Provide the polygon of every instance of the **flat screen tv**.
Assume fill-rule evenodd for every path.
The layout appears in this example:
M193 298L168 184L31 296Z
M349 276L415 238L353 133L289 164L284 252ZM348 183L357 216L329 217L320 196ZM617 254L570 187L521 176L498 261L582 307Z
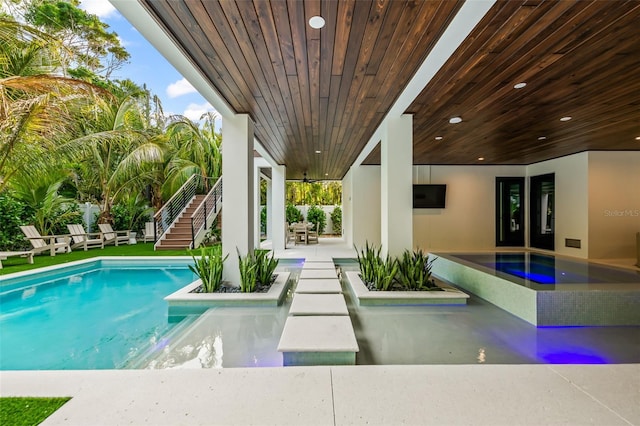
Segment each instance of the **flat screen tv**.
M413 208L445 208L446 192L446 184L421 184L419 185L413 185Z

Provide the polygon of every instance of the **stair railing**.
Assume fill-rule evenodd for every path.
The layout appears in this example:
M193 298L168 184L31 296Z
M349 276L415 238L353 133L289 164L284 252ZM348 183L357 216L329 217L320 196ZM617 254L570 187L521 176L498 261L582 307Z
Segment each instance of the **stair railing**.
M154 241L157 242L168 230L173 224L187 205L195 195L203 180L201 175L192 175L161 208L154 216Z
M213 186L200 205L193 213L191 217L191 228L192 240L189 248L195 248L195 243L196 237L203 229L207 229L209 224L207 222L209 215L213 213L217 213L222 200L222 177L220 177Z

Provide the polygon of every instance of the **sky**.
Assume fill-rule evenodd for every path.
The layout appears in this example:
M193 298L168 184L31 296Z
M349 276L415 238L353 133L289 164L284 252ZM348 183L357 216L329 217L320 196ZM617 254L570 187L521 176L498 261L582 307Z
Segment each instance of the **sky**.
M141 86L145 83L150 91L161 99L162 104L165 115L181 114L195 121L199 120L202 114L209 111L214 111L213 107L188 83L146 39L106 0L81 0L81 8L97 16L104 22L110 26L110 30L118 34L124 48L130 53L131 57L128 64L113 73L111 78L120 79L128 78Z

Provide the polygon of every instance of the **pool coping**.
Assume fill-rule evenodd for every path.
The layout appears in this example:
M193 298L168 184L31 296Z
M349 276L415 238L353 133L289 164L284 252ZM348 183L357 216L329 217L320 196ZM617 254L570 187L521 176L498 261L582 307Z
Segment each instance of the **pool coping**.
M346 271L345 274L349 285L359 304L363 306L415 305L467 305L467 300L470 296L440 280L436 280L438 286L446 291L370 291L364 284L357 271Z
M276 279L268 291L264 293L190 293L195 289L201 285L201 280L199 279L169 295L163 299L167 301L169 309L169 316L178 316L202 313L213 307L230 306L279 306L283 302L289 283L290 272L276 272Z

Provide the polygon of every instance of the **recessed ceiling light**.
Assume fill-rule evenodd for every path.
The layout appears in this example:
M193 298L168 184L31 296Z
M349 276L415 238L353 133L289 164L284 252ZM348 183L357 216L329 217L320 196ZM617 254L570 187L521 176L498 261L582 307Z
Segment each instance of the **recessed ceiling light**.
M636 140L640 141L640 136L636 136L638 137L635 137L635 141Z
M328 176L328 173L325 173L325 176Z
M563 117L559 120L565 122L570 120L573 118L570 116L567 116Z
M522 82L518 83L513 86L515 89L519 89L523 88L528 84L525 82Z
M309 19L309 24L312 28L317 29L323 28L325 24L325 19L320 16L314 16Z
M484 157L478 157L479 162L480 161L484 161Z
M441 140L444 138L441 136L437 136L436 135L435 140Z
M449 119L449 123L453 124L457 124L461 122L462 122L462 118L458 116L456 116Z
M315 152L316 154L320 154L322 152L320 150L316 150Z
M545 140L548 138L545 136L540 136L539 135L538 140Z

